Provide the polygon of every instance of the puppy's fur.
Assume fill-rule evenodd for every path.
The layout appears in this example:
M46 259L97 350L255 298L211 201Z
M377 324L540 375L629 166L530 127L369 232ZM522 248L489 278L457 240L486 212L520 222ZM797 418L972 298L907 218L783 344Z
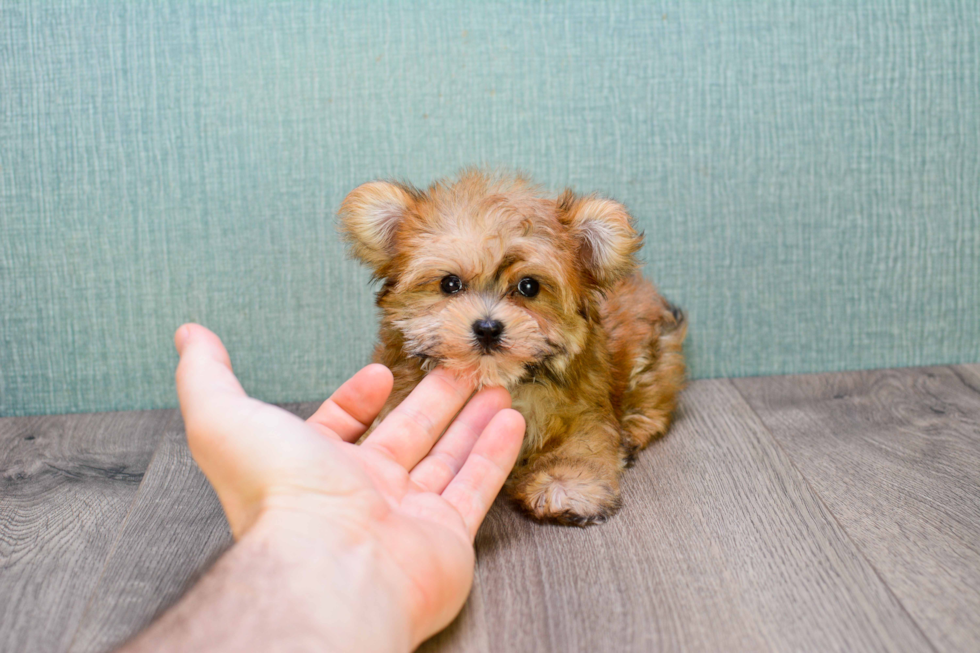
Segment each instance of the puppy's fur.
M615 201L565 192L557 198L544 196L522 176L467 170L454 180L435 183L424 192L403 184L378 181L361 185L347 196L338 214L353 255L369 266L383 284L376 297L383 316L374 359L392 369L396 384L382 416L406 397L428 370L440 365L472 378L478 386L501 385L511 391L514 407L524 415L528 427L518 462L508 482L509 493L537 519L580 525L605 521L620 506L620 473L650 441L666 432L686 373L681 350L686 328L683 314L665 301L639 273L635 255L643 242L625 208ZM490 347L478 334L476 323L491 320L503 328ZM520 292L535 287L526 278L537 281L537 293L529 297Z

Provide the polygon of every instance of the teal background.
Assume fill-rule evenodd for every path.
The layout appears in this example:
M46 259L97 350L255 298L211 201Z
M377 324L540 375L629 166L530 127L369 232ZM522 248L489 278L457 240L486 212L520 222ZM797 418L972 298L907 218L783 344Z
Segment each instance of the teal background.
M970 0L623 2L168 2L0 1L0 415L174 406L172 331L186 319L204 323L223 336L245 388L267 401L321 398L370 357L376 318L366 272L343 256L332 216L346 192L369 178L398 177L421 185L473 162L524 168L549 187L599 191L627 203L647 233L646 271L690 316L689 360L695 378L980 361L980 3Z

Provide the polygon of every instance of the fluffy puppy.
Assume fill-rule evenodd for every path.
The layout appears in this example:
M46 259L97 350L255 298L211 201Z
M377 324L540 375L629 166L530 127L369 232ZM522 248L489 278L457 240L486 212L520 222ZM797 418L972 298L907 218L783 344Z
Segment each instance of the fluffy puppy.
M436 183L423 192L404 184L376 180L351 191L339 209L340 225L353 255L371 268L375 278L383 282L376 299L383 315L374 360L392 369L396 384L382 416L400 402L432 367L440 365L472 378L478 386L502 385L512 393L513 405L526 418L527 430L518 462L508 481L508 491L536 519L583 526L604 521L620 507L620 476L639 450L667 430L686 371L681 350L686 328L682 312L672 307L639 272L635 255L643 242L625 208L615 201L566 191L557 198L546 196L522 176L467 170L455 179Z

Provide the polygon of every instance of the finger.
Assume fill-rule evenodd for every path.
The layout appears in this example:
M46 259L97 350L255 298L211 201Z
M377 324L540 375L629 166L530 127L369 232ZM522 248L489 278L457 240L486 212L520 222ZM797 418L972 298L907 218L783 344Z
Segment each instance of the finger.
M510 395L502 388L490 388L478 392L466 405L428 455L412 470L410 477L422 490L440 494L461 469L480 435L494 416L501 410L510 407Z
M452 419L468 399L472 391L472 383L458 378L451 372L442 368L438 368L425 376L408 397L389 414L364 442L362 446L375 450L395 461L407 470L412 469L429 451Z
M307 421L320 432L331 437L335 435L348 442L354 442L366 431L377 416L391 392L393 381L392 373L384 365L372 364L360 370L337 389Z
M248 398L232 371L228 353L218 337L206 328L195 324L187 324L180 327L175 334L175 342L180 358L176 373L176 384L188 442L195 460L216 490L236 537L242 530L248 511L245 501L234 490L236 473L240 465L240 454L232 443L241 443L241 433L236 433L234 438L228 437L229 416L252 415L256 409L255 402Z
M513 467L519 452L525 429L525 422L520 413L511 409L504 409L495 415L474 446L472 451L460 471L443 492L442 497L455 508L462 517L472 539Z
M180 359L176 373L176 384L181 408L186 422L190 422L194 417L208 413L215 400L225 403L229 400L246 398L246 394L232 371L230 359L226 350L218 336L204 327L196 324L185 324L179 328L175 334L175 345L180 355Z

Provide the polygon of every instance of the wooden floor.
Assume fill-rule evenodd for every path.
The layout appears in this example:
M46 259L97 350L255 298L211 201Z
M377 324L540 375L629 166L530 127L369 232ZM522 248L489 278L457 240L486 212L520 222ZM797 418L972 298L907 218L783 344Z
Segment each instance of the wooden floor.
M427 651L980 651L980 365L695 382L686 392L671 435L646 450L625 478L623 510L607 524L584 529L534 525L500 499L477 537L478 565L474 592L459 619L423 647ZM230 543L230 536L216 498L190 458L177 411L0 419L0 651L106 651L128 638L173 602ZM289 409L306 417L316 406L305 403Z

